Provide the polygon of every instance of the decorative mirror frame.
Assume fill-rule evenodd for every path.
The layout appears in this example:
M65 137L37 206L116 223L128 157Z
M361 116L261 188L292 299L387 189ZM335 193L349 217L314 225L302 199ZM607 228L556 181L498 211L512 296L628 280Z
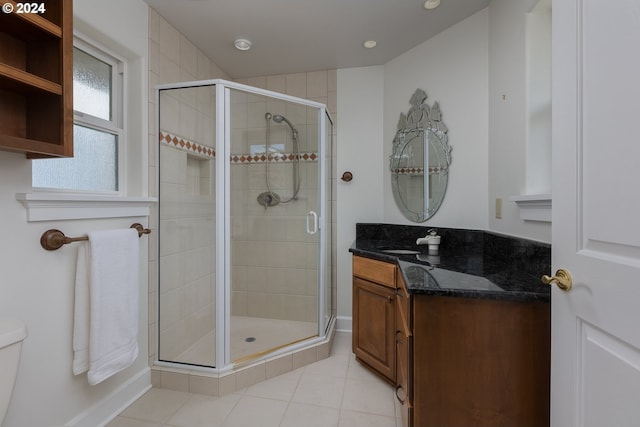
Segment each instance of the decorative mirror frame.
M415 222L424 222L433 216L442 204L446 190L452 149L448 142L448 129L442 121L440 107L436 101L431 107L426 103L427 95L423 89L416 89L409 102L411 106L407 114L401 113L397 126L397 130L393 142L393 149L390 158L390 169L392 180L392 190L396 204L406 218ZM409 175L425 177L424 173L428 174L429 180L422 181L431 187L432 179L434 185L438 185L441 192L439 198L433 200L425 206L424 198L424 186L421 206L425 209L420 211L410 208L406 195L402 190L401 177ZM422 138L426 146L422 148L428 152L432 149L443 161L434 167L427 165L421 168L405 165L409 145L417 138Z

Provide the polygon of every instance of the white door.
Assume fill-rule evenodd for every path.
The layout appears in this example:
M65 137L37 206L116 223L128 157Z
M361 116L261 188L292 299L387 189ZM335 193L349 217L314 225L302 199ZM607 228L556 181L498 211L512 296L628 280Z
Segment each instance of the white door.
M554 286L552 292L551 427L595 426L640 426L640 0L554 0L553 8L553 267L568 269L573 275L573 288L566 293Z

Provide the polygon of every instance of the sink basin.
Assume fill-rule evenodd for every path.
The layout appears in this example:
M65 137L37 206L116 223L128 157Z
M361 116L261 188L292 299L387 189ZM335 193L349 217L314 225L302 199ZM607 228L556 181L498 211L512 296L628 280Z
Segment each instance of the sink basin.
M382 252L390 254L405 255L415 255L420 254L420 251L411 250L407 249L383 249Z

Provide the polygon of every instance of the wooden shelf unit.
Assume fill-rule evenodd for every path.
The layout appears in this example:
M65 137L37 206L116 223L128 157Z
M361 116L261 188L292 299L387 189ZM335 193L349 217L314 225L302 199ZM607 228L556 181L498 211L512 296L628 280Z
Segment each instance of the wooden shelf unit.
M46 3L47 11L41 15L35 14L0 13L0 149L27 153L28 157L73 157L73 29L72 0L60 0Z

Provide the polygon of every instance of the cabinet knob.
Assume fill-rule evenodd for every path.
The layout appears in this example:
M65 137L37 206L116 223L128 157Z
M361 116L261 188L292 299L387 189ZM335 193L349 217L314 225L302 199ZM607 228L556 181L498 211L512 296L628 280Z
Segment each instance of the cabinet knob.
M388 303L392 303L393 301L393 297L391 296L387 296Z

